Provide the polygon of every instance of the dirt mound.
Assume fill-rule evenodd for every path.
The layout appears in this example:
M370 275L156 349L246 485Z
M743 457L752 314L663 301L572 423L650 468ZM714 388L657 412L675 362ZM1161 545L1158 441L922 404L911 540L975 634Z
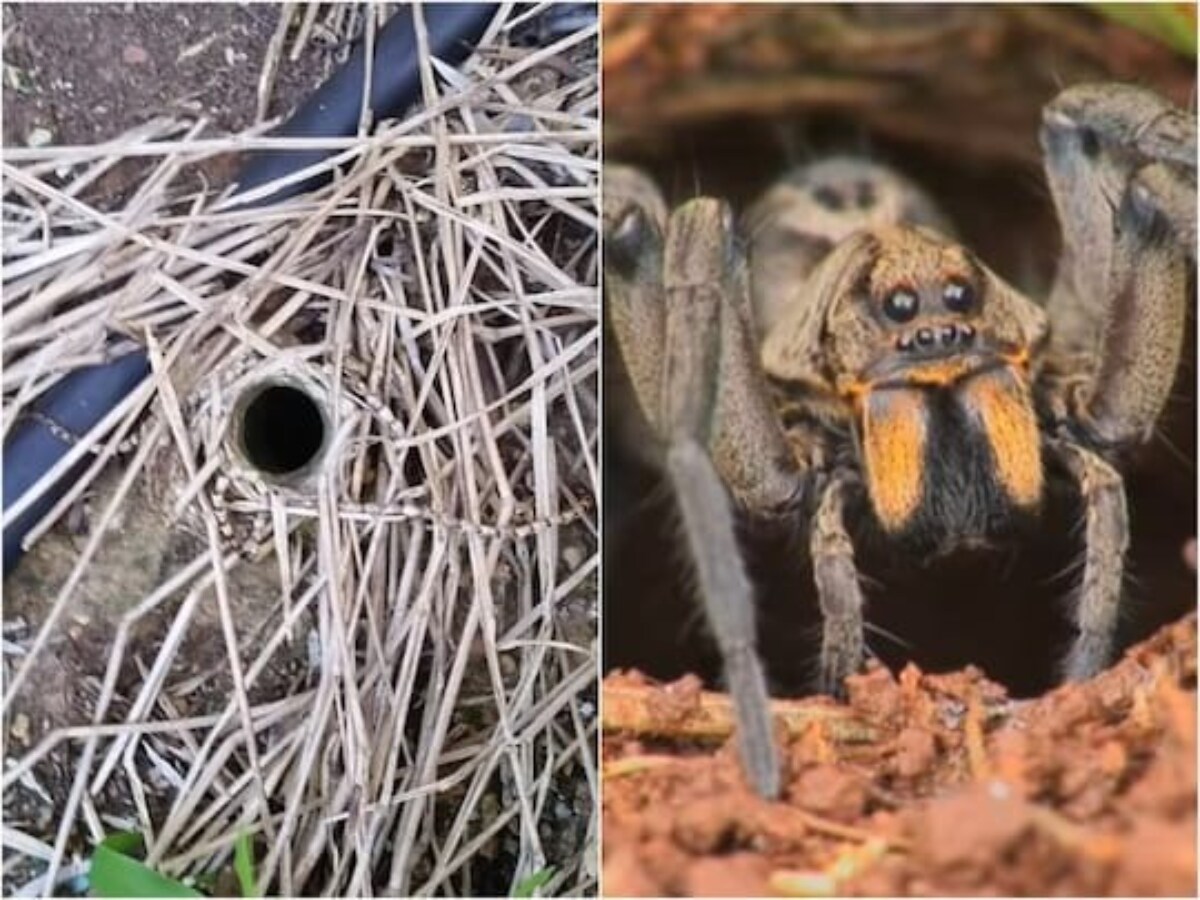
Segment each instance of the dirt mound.
M611 675L605 682L604 882L606 894L773 895L1191 895L1196 888L1196 618L1193 614L1131 649L1117 666L1088 683L1064 686L1035 700L1014 701L975 669L931 676L908 666L897 679L880 666L851 680L847 705L816 698L775 703L777 730L785 748L785 792L780 802L762 801L744 783L730 736L731 716L725 697L704 692L693 678L658 687L636 673Z

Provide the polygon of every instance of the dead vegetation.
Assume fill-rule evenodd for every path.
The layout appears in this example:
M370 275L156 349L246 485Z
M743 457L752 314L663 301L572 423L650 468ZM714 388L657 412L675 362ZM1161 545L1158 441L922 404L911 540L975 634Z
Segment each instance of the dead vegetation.
M6 150L4 165L4 426L7 432L66 373L142 346L153 371L43 482L80 460L85 472L30 537L30 552L4 588L6 892L79 891L91 847L114 829L142 832L151 866L209 886L227 872L238 834L253 836L259 885L274 894L503 894L534 873L551 872L545 893L589 893L595 887L596 577L598 83L595 22L580 22L536 48L512 39L532 11L507 10L491 26L476 57L459 73L423 55L424 105L411 117L349 140L282 140L254 130L214 137L202 121L156 120L106 145ZM307 477L280 484L249 464L230 432L248 390L266 378L302 386L327 418L322 457ZM312 194L256 210L185 177L208 158L275 147L327 148L335 155L297 177L337 170L333 183ZM97 206L90 190L109 170L146 159L145 175L118 206Z

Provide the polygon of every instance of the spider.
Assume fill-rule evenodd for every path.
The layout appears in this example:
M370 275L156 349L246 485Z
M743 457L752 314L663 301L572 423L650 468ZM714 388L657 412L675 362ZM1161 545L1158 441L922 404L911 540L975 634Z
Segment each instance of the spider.
M801 168L770 189L737 226L726 202L699 197L670 212L651 179L633 168L605 168L605 287L608 312L641 409L665 446L665 468L675 494L704 609L720 650L727 685L737 710L739 751L748 779L764 797L778 796L781 781L762 664L757 654L753 590L734 535L737 515L803 522L823 620L819 687L834 695L864 662L863 595L846 515L862 508L879 534L898 552L938 555L1003 541L1021 523L1036 522L1051 478L1068 481L1083 509L1083 564L1074 616L1076 635L1061 668L1066 679L1087 679L1113 657L1129 526L1120 463L1125 451L1149 439L1176 377L1195 266L1195 118L1148 91L1115 83L1068 87L1044 108L1040 135L1045 170L1065 241L1056 281L1044 305L1025 297L949 236L941 215L916 186L879 164L839 158Z

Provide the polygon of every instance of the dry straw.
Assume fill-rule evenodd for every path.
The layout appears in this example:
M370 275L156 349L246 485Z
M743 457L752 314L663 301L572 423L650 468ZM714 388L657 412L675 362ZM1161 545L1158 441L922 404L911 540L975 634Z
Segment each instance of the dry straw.
M46 895L84 871L94 843L120 828L143 833L150 865L177 878L227 877L237 836L253 836L259 886L270 894L506 894L525 879L552 870L545 894L593 893L596 815L597 291L598 90L595 21L585 18L534 47L512 38L538 11L503 8L471 63L455 72L423 53L424 104L413 116L352 140L284 141L252 133L211 138L202 122L154 121L106 145L6 151L4 166L4 434L66 373L137 345L148 350L153 375L78 445L59 471L82 460L85 474L32 533L29 553L5 588L5 892ZM301 479L264 478L234 437L250 391L279 383L301 387L325 417L322 448ZM200 164L221 154L281 145L330 147L331 185L285 203L248 211L202 183ZM118 202L102 201L104 186L137 165L141 174ZM260 96L269 96L275 63L267 62ZM270 60L288 49L282 25ZM304 14L298 41L318 24Z

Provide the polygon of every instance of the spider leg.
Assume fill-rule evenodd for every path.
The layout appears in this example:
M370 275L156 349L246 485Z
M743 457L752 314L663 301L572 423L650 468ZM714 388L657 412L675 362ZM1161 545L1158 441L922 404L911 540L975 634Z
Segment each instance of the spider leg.
M1056 442L1054 446L1078 483L1085 508L1085 548L1083 576L1075 614L1078 634L1064 662L1063 673L1069 680L1083 680L1096 674L1111 662L1118 622L1125 554L1129 544L1129 529L1123 480L1117 471L1097 454L1085 448L1066 442Z
M669 430L668 470L675 490L707 617L721 651L728 687L739 716L738 747L749 778L761 793L772 798L780 793L779 766L771 724L765 678L756 649L756 627L753 589L737 545L732 507L712 461L700 446L711 434L719 387L722 335L722 298L730 294L726 269L731 264L732 245L728 210L714 201L698 200L679 209L669 221L665 269L667 312L662 405L665 425Z
M1046 171L1063 230L1064 252L1059 279L1049 305L1055 351L1075 358L1074 368L1084 368L1087 377L1070 402L1069 416L1082 425L1082 440L1104 451L1147 440L1165 403L1176 375L1183 339L1195 230L1195 119L1150 92L1123 85L1082 85L1063 92L1045 109L1042 134Z
M1063 665L1066 677L1078 680L1095 674L1111 661L1119 615L1124 559L1130 541L1124 482L1109 460L1117 451L1150 438L1176 377L1183 343L1187 304L1194 288L1195 190L1195 119L1151 92L1124 85L1080 85L1062 92L1045 110L1041 135L1047 174L1063 230L1065 254L1048 310L1059 364L1069 377L1059 384L1059 439L1050 442L1076 480L1085 508L1084 572L1075 615L1079 633Z
M1148 440L1175 382L1183 344L1191 267L1162 206L1163 202L1177 207L1186 203L1194 207L1194 187L1189 190L1189 199L1181 202L1176 195L1178 186L1165 168L1157 163L1137 172L1118 210L1118 229L1110 297L1102 331L1103 353L1090 387L1082 399L1092 430L1106 444L1117 445Z
M667 222L666 204L654 183L639 170L621 166L607 166L604 173L605 185L603 203L604 234L605 310L616 334L624 363L647 421L660 435L663 427L660 394L662 378L662 355L666 316L662 276L664 232Z
M854 549L844 521L844 484L836 478L828 483L821 492L810 538L811 553L819 599L824 619L820 679L821 690L836 696L843 696L845 677L860 669L864 659L863 620L864 598L854 560Z
M667 455L667 467L674 488L707 619L717 641L722 658L725 678L737 714L739 754L749 780L764 797L776 798L780 791L780 767L775 745L764 671L756 649L757 640L753 586L746 572L736 540L732 506L710 459L694 440L682 436L673 441Z
M606 245L606 283L610 318L644 412L667 443L666 461L706 615L722 655L727 683L737 712L739 751L749 780L764 797L779 795L780 774L762 666L757 653L754 594L737 542L734 500L754 512L766 512L788 509L802 481L769 403L757 369L746 319L748 304L744 261L734 239L731 213L725 204L703 199L690 202L671 215L663 235L653 213L655 200L627 203L625 212L614 212Z

